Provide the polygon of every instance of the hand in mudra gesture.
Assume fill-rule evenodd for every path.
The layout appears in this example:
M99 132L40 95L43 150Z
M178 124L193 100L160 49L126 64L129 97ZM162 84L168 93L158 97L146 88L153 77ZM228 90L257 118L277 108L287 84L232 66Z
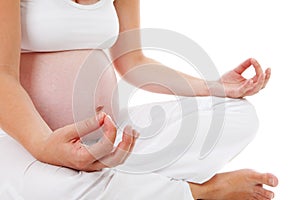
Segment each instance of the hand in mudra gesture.
M223 86L224 88L225 96L227 97L236 98L240 98L253 95L257 93L266 86L270 78L271 74L271 69L269 68L264 71L266 72L263 71L260 65L255 59L251 58L245 61L239 65L239 66L223 75L219 81ZM250 66L253 66L255 70L255 76L250 79L245 79L242 75Z
M98 171L104 168L110 168L124 163L124 162L130 154L134 146L136 140L139 134L129 126L124 127L122 141L115 148L114 145L116 134L116 127L115 125L109 116L102 112L95 117L57 129L41 144L41 150L38 155L38 159L43 162L59 166L62 166L78 170L89 171ZM103 137L96 143L90 146L87 146L81 143L80 137L88 134L100 128L101 126L103 129Z

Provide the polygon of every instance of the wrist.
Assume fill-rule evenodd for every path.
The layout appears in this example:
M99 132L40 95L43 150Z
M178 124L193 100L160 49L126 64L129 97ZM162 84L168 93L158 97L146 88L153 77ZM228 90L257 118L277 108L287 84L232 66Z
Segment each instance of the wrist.
M210 95L208 86L207 85L206 81L195 77L190 77L190 81L189 79L190 85L193 91L193 95L190 96L208 96Z
M222 85L221 81L207 81L206 83L209 93L210 96L225 97L226 97L225 89L223 83Z
M194 96L213 96L222 97L226 97L226 96L223 84L219 81L207 81L200 79L194 79L192 83L192 88L193 86L196 95Z
M26 148L30 153L30 154L38 160L41 161L43 161L43 156L46 149L47 143L49 137L52 132L48 132L48 131L41 134L37 134L36 136L32 137L27 141L26 145L24 145Z

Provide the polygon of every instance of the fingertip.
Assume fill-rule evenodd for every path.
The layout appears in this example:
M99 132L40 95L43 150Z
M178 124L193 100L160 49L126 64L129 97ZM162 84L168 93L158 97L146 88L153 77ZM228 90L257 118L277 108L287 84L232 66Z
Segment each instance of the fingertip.
M256 64L257 62L258 61L254 58L250 58L252 64Z
M101 111L102 112L97 113L96 118L99 123L100 126L102 126L104 122L106 114L107 113L105 113Z
M266 73L267 77L270 77L271 73L271 68L267 68L269 69L266 69Z
M134 128L133 131L133 135L136 139L140 137L140 133L138 133Z
M266 73L265 76L265 80L268 80L270 78L270 74L268 73Z

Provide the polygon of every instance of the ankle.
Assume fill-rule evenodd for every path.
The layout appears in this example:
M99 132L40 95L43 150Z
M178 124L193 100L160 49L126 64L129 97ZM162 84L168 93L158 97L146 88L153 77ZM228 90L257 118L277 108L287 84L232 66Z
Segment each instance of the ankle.
M198 184L190 182L187 183L189 184L192 195L195 200L201 200L206 198L208 193L210 193L207 191L209 191L207 186L202 184Z

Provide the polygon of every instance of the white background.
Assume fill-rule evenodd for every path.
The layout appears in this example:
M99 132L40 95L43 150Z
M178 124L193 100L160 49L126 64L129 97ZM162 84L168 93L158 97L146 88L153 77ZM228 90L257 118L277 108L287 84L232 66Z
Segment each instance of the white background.
M254 57L265 67L272 67L272 76L267 88L255 96L247 98L255 105L260 121L260 127L256 139L235 159L224 169L228 171L243 168L251 168L261 172L271 172L277 175L280 181L279 185L275 190L277 200L299 199L299 185L300 177L299 172L300 168L299 159L300 150L298 125L300 109L299 104L299 92L298 83L300 36L299 26L300 12L299 2L291 0L280 1L276 0L254 0L250 1L232 0L211 0L207 1L199 0L141 0L141 19L142 27L153 28L162 28L172 30L183 34L198 43L211 57L221 74L235 67L247 58ZM192 73L192 70L177 58L171 55L164 55L160 52L146 52L160 62L185 72ZM161 95L155 95L144 92L137 92L130 101L133 105L167 98Z

